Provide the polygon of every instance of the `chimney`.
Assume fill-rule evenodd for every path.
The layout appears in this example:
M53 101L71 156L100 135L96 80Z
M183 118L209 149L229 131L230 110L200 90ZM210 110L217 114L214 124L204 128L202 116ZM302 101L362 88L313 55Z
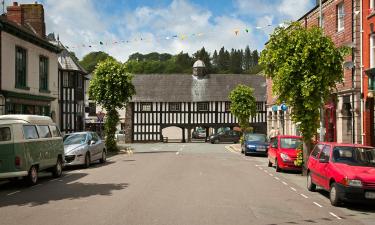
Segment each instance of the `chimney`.
M44 16L44 9L42 4L38 4L36 1L34 4L23 4L21 5L23 16L23 25L27 27L29 27L39 36L43 38L47 37L46 36L46 32Z
M18 5L18 2L13 2L13 5L7 7L7 19L11 21L19 24L20 25L24 24L23 23L23 15L21 6Z

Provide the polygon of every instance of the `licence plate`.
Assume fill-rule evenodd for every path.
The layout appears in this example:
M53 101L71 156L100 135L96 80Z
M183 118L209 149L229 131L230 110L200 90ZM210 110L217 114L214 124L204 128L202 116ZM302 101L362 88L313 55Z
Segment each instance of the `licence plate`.
M263 152L267 150L263 147L257 147L257 151L262 151Z
M365 192L365 198L370 199L375 199L375 192Z

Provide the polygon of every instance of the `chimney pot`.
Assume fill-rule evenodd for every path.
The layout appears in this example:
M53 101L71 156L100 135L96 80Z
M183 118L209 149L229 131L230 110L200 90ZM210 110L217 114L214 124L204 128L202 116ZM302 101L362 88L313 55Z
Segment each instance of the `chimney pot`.
M13 6L18 6L18 2L13 2Z

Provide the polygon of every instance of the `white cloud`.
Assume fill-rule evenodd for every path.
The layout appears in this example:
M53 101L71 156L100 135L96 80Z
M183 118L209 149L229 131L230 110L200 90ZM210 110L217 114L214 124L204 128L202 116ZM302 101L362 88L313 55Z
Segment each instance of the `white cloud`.
M311 0L283 0L279 6L278 7L278 11L283 14L287 15L289 17L294 20L298 19L311 9Z

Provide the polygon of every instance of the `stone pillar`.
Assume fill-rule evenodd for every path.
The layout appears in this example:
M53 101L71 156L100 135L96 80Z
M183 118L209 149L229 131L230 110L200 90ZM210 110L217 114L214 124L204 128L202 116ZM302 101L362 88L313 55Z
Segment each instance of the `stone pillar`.
M191 143L192 136L191 131L193 129L189 128L187 129L188 131L188 143Z
M125 133L125 143L132 143L133 141L133 115L134 103L129 103L126 107L125 125L125 129L124 127Z
M181 128L182 130L182 143L186 143L185 134L185 128Z

